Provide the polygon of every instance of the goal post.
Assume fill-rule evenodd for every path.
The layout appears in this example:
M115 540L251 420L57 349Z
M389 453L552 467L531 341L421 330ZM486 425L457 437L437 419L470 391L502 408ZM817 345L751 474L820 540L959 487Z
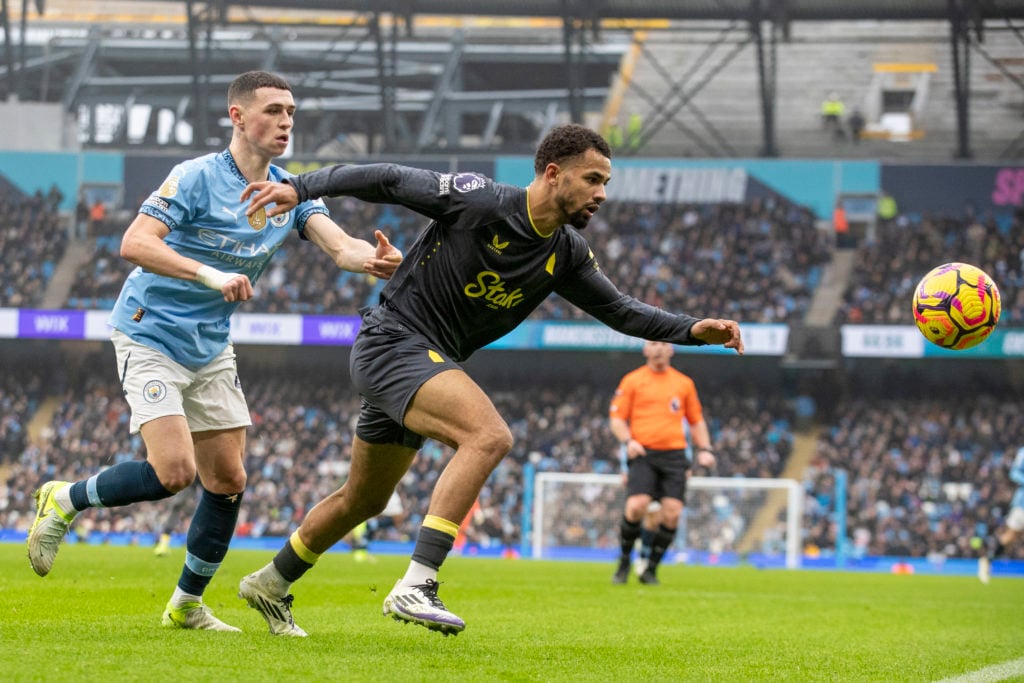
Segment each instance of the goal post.
M693 476L688 482L686 504L673 547L666 559L691 563L730 564L744 559L760 566L800 567L803 494L801 483L791 479L704 477ZM533 489L527 497L533 501L531 527L532 558L613 560L619 553L619 524L626 501L622 475L549 472L540 472L532 479Z

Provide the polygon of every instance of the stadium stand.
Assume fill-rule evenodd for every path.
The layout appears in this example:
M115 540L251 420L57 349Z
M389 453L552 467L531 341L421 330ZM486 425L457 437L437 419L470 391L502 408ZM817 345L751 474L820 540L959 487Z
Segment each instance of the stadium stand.
M859 247L852 276L836 316L838 323L907 324L910 318L910 302L919 279L934 267L952 260L962 260L976 265L989 273L999 287L1002 304L1001 325L1024 326L1024 226L1019 215L1006 217L1000 221L984 216L970 216L964 217L902 215L879 224L876 239Z
M765 150L757 66L745 20L686 28L687 41L674 32L654 32L641 42L631 90L601 117L628 120L641 143L623 142L625 155L740 158L744 156L948 160L956 145L957 121L947 23L787 22L787 39L773 48L777 150ZM823 390L851 396L800 418L805 429L824 428L802 473L807 494L806 541L810 550L832 553L837 547L834 481L840 468L851 473L848 506L852 554L975 557L974 539L990 531L1004 515L1012 489L1004 474L1008 454L1024 442L1020 399L956 390L956 401L847 389L841 380ZM624 291L668 309L729 315L746 323L804 323L832 253L811 212L775 197L740 204L660 205L608 201L586 234L606 271ZM24 531L32 519L31 490L47 478L74 478L120 459L143 457L141 439L127 436L128 412L108 361L67 369L58 351L45 362L0 373L0 527ZM254 424L249 436L248 491L236 533L249 537L284 536L294 529L308 508L344 479L357 401L340 370L334 382L319 373L267 372L247 387ZM907 323L910 292L920 275L950 257L968 258L993 275L1003 292L1003 325L1024 325L1024 226L1016 219L904 215L879 225L876 239L856 251L852 283L821 323ZM517 439L514 449L489 480L464 534L477 547L515 546L520 542L524 464L543 470L610 473L618 471L616 448L605 427L609 385L579 383L545 386L521 378L491 392ZM797 459L794 410L781 380L779 393L729 384L728 391L704 396L722 477L777 477ZM55 292L51 278L68 246L51 198L12 196L13 186L0 177L0 306L34 308ZM292 242L284 248L244 312L352 314L375 298L381 283L340 272L320 251ZM994 31L991 21L969 64L972 146L980 157L995 158L1020 145L1019 30ZM124 224L109 219L90 233L91 254L69 288L67 307L108 309L132 266L117 255ZM400 485L409 515L388 537L405 541L419 525L433 484L452 451L429 441ZM404 249L425 220L400 209L332 199L332 216L355 235L380 226ZM150 533L160 527L164 506L144 503L125 510L92 510L75 525L77 534ZM820 124L820 101L832 90L868 116L860 144L828 134ZM535 124L504 140L501 133L444 140L453 156L462 142L504 144L504 151L530 151L537 130L564 114L559 105L535 113ZM903 73L903 96L914 95L905 135L879 129L885 80ZM301 152L338 150L338 139L319 134L337 125L328 118L295 144L317 142ZM533 316L541 319L582 320L582 313L552 297ZM112 93L109 101L58 107L80 111L120 107L125 95ZM206 53L235 71L238 54L227 48ZM365 151L389 153L387 136L367 136ZM609 501L580 512L614 518L620 511ZM401 119L399 142L416 136L418 118ZM446 97L440 76L423 87L440 102ZM109 40L90 60L115 53L119 40ZM516 74L549 71L516 63ZM188 510L176 521L179 534L188 526ZM480 125L494 101L472 115ZM599 52L600 31L593 31L592 58ZM381 120L397 112L360 112ZM85 133L95 136L103 127L94 121ZM114 4L93 2L93 13ZM169 49L152 39L151 50Z
M668 310L698 312L716 311L716 315L757 323L801 321L806 314L824 266L832 256L826 235L818 230L811 212L785 201L770 198L739 204L665 205L609 202L589 230L588 237L606 272L625 292ZM580 316L562 304L540 309L540 317Z
M44 196L40 190L33 195L26 196L18 192L10 192L0 195L0 306L29 308L41 305L49 282L66 248L68 239L52 195Z
M253 422L248 441L246 497L236 534L249 537L284 536L295 529L309 507L344 481L348 466L347 455L359 402L345 382L331 382L322 371L316 374L271 373L246 386ZM480 547L519 546L524 464L530 462L540 471L618 472L618 446L606 427L609 386L581 385L570 388L555 385L541 388L505 387L494 393L495 404L508 421L516 440L516 447L494 473L481 494L478 509L465 532ZM117 386L95 361L93 372L83 374L58 396L58 405L40 439L20 450L4 482L7 498L0 526L25 531L32 518L31 491L48 478L76 479L122 459L145 457L141 438L127 436L128 410ZM719 476L777 476L788 456L792 441L792 411L783 400L708 396L704 402L716 450L720 452ZM399 487L408 514L402 525L387 532L394 541L413 535L425 511L433 483L453 451L430 440ZM146 534L160 527L164 505L148 503L123 508L95 509L79 517L74 529L81 538L94 533ZM178 533L187 530L189 510L178 521ZM24 411L15 428L22 428L29 416ZM612 509L589 514L616 514Z
M792 23L788 39L776 47L777 68L775 121L778 153L791 158L824 157L948 160L956 144L956 114L949 95L955 88L948 26L938 22L825 22ZM756 58L743 21L694 27L684 41L669 33L650 33L644 43L621 112L637 111L646 126L639 155L667 154L687 157L756 156L763 153ZM975 48L980 56L970 62L973 151L981 157L996 157L1007 152L1009 142L1019 135L1021 95L1013 73L1021 43L1013 33L995 30L988 33ZM838 139L821 126L820 102L832 91L845 103L844 136ZM906 135L893 134L883 122L882 113L902 107L889 93L902 93L908 129ZM860 144L854 144L848 132L848 116L856 107L866 115L866 126Z
M1018 400L1006 400L990 395L959 394L954 406L943 400L883 400L851 399L837 409L841 417L824 431L818 442L815 459L806 472L808 545L832 549L836 547L834 505L836 470L847 470L850 482L847 509L853 556L977 557L971 539L984 538L1007 512L1014 489L1005 472L1024 439L1024 423L1020 418L1024 405ZM1013 556L1024 559L1024 548L1017 547Z
M749 322L789 322L802 320L831 253L827 236L816 228L812 213L785 200L768 198L742 204L688 205L608 202L588 229L587 236L606 271L623 291L668 310L696 312L709 311ZM382 282L341 271L319 250L291 241L281 248L264 279L256 284L257 296L240 309L247 312L353 315L363 306L375 302ZM111 308L131 265L119 258L119 236L97 237L91 260L80 269L67 297L68 308ZM400 249L408 245L426 222L424 218L403 208L369 204L349 199L329 199L333 219L353 234L364 235L379 226ZM582 320L588 316L554 295L531 316L535 319ZM685 273L673 268L678 263L690 264Z

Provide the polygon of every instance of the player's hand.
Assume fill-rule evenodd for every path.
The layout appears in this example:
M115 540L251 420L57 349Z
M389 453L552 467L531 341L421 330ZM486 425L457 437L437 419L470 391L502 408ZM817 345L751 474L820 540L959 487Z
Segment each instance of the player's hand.
M239 302L246 301L252 298L254 294L254 290L250 280L245 274L238 274L222 285L221 290L225 301L230 302Z
M252 196L245 216L250 216L270 204L275 204L273 208L266 209L266 215L270 217L284 213L295 207L298 203L298 195L296 189L291 185L286 183L270 181L261 181L248 184L241 194L241 201L245 202Z
M245 301L253 297L254 292L252 284L247 275L240 273L234 273L224 272L207 265L201 265L197 270L195 278L198 283L213 290L221 292L226 302Z
M389 279L403 260L402 252L391 244L386 236L380 230L376 230L375 235L377 243L375 258L364 263L365 273L384 279Z
M736 321L723 319L716 319L706 318L695 323L691 329L691 335L695 338L708 344L719 345L736 350L738 354L742 355L744 351L739 325Z

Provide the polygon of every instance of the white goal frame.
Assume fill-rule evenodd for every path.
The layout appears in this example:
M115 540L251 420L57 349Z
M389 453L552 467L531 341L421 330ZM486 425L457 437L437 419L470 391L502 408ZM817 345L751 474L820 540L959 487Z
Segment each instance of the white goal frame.
M743 478L694 476L689 479L687 486L689 491L704 490L762 490L768 492L782 489L786 494L786 537L785 566L789 569L799 568L801 564L801 553L803 506L803 488L797 480L778 478ZM534 477L532 520L532 558L538 559L543 557L543 532L545 497L545 487L549 484L593 484L623 488L622 474L571 473L557 472L540 472Z

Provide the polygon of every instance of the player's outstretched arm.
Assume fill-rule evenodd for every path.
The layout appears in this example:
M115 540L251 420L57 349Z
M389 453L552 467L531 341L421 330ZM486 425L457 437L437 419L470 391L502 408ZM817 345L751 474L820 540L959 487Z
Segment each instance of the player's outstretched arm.
M123 236L120 253L121 257L151 272L184 280L193 280L221 293L228 302L245 301L253 297L253 288L248 276L238 273L225 273L191 258L182 256L163 241L170 231L164 223L148 215L138 214Z
M385 279L389 279L403 259L402 252L390 244L387 237L379 230L375 231L376 245L349 235L331 219L322 214L312 214L307 221L304 233L308 238L329 255L340 268L353 272L363 272Z
M691 329L691 336L708 344L717 345L722 345L727 348L735 349L742 356L744 348L739 325L735 320L705 318L695 323Z
M261 181L248 184L241 194L241 201L250 201L245 214L250 216L271 204L276 205L266 210L266 215L270 217L287 212L297 206L299 199L296 188L288 183L269 181Z

